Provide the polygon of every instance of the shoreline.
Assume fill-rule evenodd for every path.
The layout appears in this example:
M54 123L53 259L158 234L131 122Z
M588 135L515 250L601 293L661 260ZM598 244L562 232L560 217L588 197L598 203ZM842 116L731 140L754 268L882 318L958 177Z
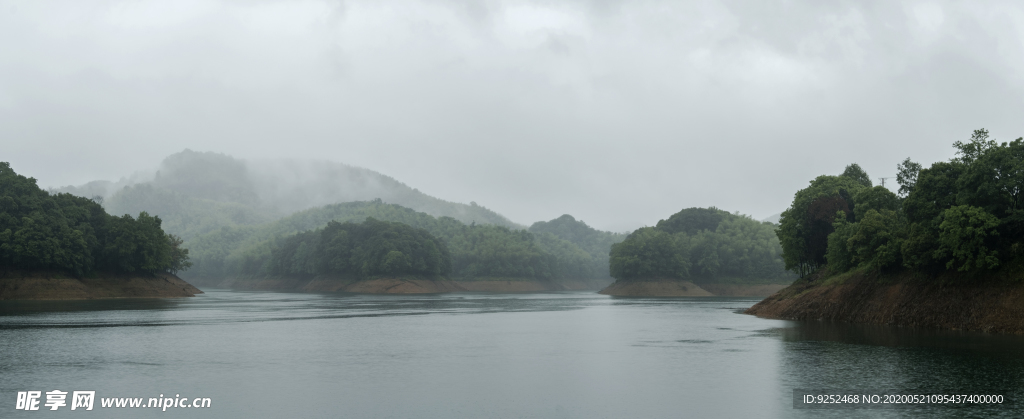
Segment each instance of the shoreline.
M954 275L931 278L916 277L911 274L884 276L870 275L862 271L836 277L814 280L814 276L800 280L749 308L745 313L764 318L791 320L819 320L859 324L869 324L1009 334L1024 334L1024 283L1000 277L983 280L965 280Z
M193 297L204 292L173 274L165 273L150 275L106 274L89 278L77 278L57 273L35 273L7 275L0 279L0 300L78 300L128 298L164 298Z
M768 297L789 285L783 284L732 284L710 283L695 283L691 281L653 279L649 280L640 280L618 281L599 291L600 294L625 297L706 297L717 296L740 297Z
M472 280L456 280L436 278L406 277L359 279L328 277L315 277L311 279L281 278L247 279L231 279L208 281L197 281L202 286L247 291L331 292L341 292L371 294L428 294L471 292L522 293L554 291L563 291L598 290L610 283L607 279L588 280L548 281L504 279Z

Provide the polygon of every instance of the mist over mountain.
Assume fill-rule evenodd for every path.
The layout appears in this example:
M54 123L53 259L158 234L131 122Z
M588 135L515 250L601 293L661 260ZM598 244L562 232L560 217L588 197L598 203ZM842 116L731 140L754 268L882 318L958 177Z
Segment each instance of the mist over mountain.
M101 181L55 189L50 192L66 192L100 201L111 214L137 214L144 212L161 217L165 231L182 237L195 266L183 275L189 279L210 280L278 274L309 274L308 270L280 271L266 263L274 253L290 249L282 240L295 235L311 235L333 222L361 223L370 218L384 222L395 222L426 230L452 250L452 277L466 280L493 278L540 281L609 279L608 253L612 244L623 240L626 235L596 230L568 215L534 224L528 229L480 205L455 203L432 197L378 172L334 162L285 160L249 161L218 153L187 150L166 157L152 174L139 173L116 182Z
M119 181L94 181L78 186L69 186L50 190L96 199L112 214L137 214L143 211L162 217L166 230L187 239L227 226L265 223L301 210L342 202L380 200L384 202L400 205L438 217L447 216L465 223L491 224L514 228L523 227L494 212L473 202L469 204L455 203L432 197L378 172L335 162L287 160L249 161L214 152L200 152L187 150L166 157L153 175L137 174Z
M763 219L760 221L769 222L775 224L779 224L782 214L781 212L774 214Z
M609 258L609 250L613 244L621 242L626 238L627 234L602 231L597 230L568 214L565 214L553 220L536 222L530 226L528 230L536 235L551 234L559 239L567 241L577 246L586 252L603 267L607 266Z

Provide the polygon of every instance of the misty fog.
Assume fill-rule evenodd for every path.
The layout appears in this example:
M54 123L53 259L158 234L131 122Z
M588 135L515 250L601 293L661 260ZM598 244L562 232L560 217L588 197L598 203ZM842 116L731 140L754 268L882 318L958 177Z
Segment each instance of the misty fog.
M603 230L624 231L649 224L684 207L713 206L763 219L786 208L795 191L821 173L838 174L848 163L857 162L874 178L894 176L895 165L907 156L924 163L949 159L953 142L984 126L1001 142L1022 136L1024 11L1015 3L983 2L846 3L733 1L711 2L519 1L289 2L0 2L0 130L4 157L17 170L52 188L152 171L165 157L186 149L224 153L246 161L296 160L285 172L349 171L336 163L367 168L439 199L469 204L472 200L523 225L569 213ZM288 199L287 180L270 194Z
M0 417L38 417L32 410L101 410L105 417L265 417L444 418L814 418L896 408L900 417L1023 417L1024 324L1024 2L741 0L259 0L0 0L0 395Z

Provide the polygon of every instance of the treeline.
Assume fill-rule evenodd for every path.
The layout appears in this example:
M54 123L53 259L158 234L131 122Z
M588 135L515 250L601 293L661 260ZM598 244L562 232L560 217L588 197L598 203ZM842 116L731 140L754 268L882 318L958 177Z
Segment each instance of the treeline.
M343 223L331 221L322 229L303 232L277 241L263 269L270 275L296 277L311 277L319 275L328 275L363 278L381 275L398 276L410 275L436 277L449 274L451 270L451 258L447 246L425 230L412 227L402 223L381 221L369 217L365 222L357 224L349 222Z
M905 269L935 274L947 271L982 273L994 270L1018 260L1024 252L1024 138L999 144L988 138L988 131L975 130L969 142L955 142L956 157L947 162L936 162L926 169L908 158L898 165L897 181L900 186L898 195L880 186L873 187L867 175L854 163L841 176L821 176L812 181L810 186L796 193L792 206L783 214L778 234L787 268L806 275L826 265L833 274L860 268L891 272Z
M403 207L376 201L341 203L303 211L264 226L225 228L192 239L192 251L196 266L187 273L190 278L213 279L231 277L257 277L282 274L269 261L283 249L296 246L294 236L312 237L314 228L333 222L360 222L371 219L402 224L425 231L445 245L451 257L451 269L445 275L461 280L523 279L544 280L609 278L607 256L611 241L624 236L597 231L567 215L550 222L536 224L537 232L492 225L464 224L450 217L435 217Z
M530 226L529 231L535 234L544 243L550 243L549 235L571 243L590 256L590 265L586 268L596 273L595 277L605 278L610 277L609 266L609 253L612 245L621 242L625 239L626 234L601 231L595 229L567 214L553 220L537 222Z
M268 271L264 264L272 249L279 240L305 231L322 228L330 222L362 222L368 218L405 224L417 228L422 228L441 238L439 232L463 225L454 219L443 217L437 219L429 215L396 205L386 204L379 200L365 202L350 202L330 205L301 211L275 221L256 225L238 225L221 228L189 240L188 245L194 266L182 275L187 279L206 279L213 280L238 276L268 275Z
M622 242L611 246L610 261L611 276L620 280L653 279L680 279L701 282L767 283L787 282L794 278L788 273L781 257L782 249L776 236L774 223L756 221L748 217L713 208L688 208L658 222L656 226L640 228L632 233Z
M41 270L60 271L79 276L102 272L134 273L177 272L190 266L187 249L181 248L181 239L163 232L160 218L141 212L137 219L127 215L119 217L108 215L99 204L91 200L67 194L52 195L37 186L35 179L19 175L5 162L0 162L0 267L4 270Z

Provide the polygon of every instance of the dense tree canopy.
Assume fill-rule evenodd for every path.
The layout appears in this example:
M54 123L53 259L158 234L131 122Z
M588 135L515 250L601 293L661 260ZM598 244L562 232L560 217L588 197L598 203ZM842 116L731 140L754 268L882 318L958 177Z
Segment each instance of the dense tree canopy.
M585 275L580 274L581 277L602 278L609 278L609 252L612 245L625 240L626 234L600 231L589 226L581 220L577 220L570 215L566 214L552 220L536 222L528 230L537 236L543 245L560 258L572 258L578 264L589 265L584 269L582 265L578 268L589 273ZM572 244L572 246L550 239L548 235ZM584 251L586 255L575 254L580 250ZM562 250L549 248L562 246Z
M324 227L330 221L360 223L368 217L424 229L450 247L453 260L451 276L463 278L608 278L608 252L612 243L623 240L624 235L597 231L569 216L537 224L534 230L526 232L504 217L474 203L468 205L453 203L431 197L378 173L338 164L317 163L310 167L296 167L292 163L276 162L250 163L215 153L200 153L186 150L166 158L153 180L122 187L102 182L64 189L80 195L107 194L104 204L112 214L137 213L159 214L164 229L185 239L178 247L188 247L194 266L182 275L188 279L214 279L269 271L264 266L277 239ZM333 199L343 202L306 209L284 215L303 205ZM355 201L347 198L366 195L380 197L367 201Z
M534 235L526 230L511 230L505 227L485 225L464 226L457 232L448 237L448 242L453 250L454 277L465 279L500 278L525 278L542 280L561 279L571 269L558 266L557 257L539 244Z
M723 219L729 215L727 212L719 210L715 208L689 208L672 215L666 220L661 220L657 223L656 228L670 234L681 232L691 235L703 230L714 231Z
M781 255L782 250L771 223L756 221L748 217L730 213L714 208L691 208L685 209L652 227L637 229L622 242L612 246L610 257L610 270L613 277L624 280L665 278L676 279L688 279L700 282L775 282L792 280L792 276L785 271Z
M451 258L446 246L426 231L400 223L381 221L370 218L360 224L331 222L323 229L304 232L277 240L271 248L270 257L265 265L259 267L266 271L253 273L297 277L311 277L317 275L333 275L363 278L377 276L403 276L410 275L434 277L448 274L451 269Z
M95 201L67 194L51 195L37 186L35 180L16 174L8 163L0 162L0 268L5 269L61 271L80 276L99 271L126 272L173 272L190 267L187 250L181 247L181 239L165 234L161 227L161 220L142 211L137 219L127 215L120 217L109 216Z
M844 171L840 176L845 177L851 178L859 183L863 186L868 188L872 187L872 183L868 175L858 164L852 163L846 167Z
M189 277L220 278L240 275L245 276L276 275L282 272L271 270L267 262L283 238L332 222L360 222L370 217L378 220L401 223L424 230L445 244L451 256L451 271L444 275L457 279L471 280L488 279L525 279L548 280L608 278L607 253L612 242L621 235L596 231L566 215L550 222L536 223L537 231L517 230L495 225L466 225L450 217L435 217L406 208L377 201L336 204L300 212L272 223L254 227L224 228L192 239L192 250L197 266L188 272Z
M947 162L937 162L926 168L908 158L898 165L899 196L882 188L851 188L849 184L840 185L837 177L821 176L810 187L796 193L792 206L785 213L778 233L789 268L804 274L825 264L817 255L824 253L831 272L837 273L860 267L883 270L911 269L933 273L949 270L979 272L996 269L1024 256L1024 138L999 144L989 139L987 130L975 130L969 142L955 142L956 157ZM830 225L826 229L824 214L815 213L812 203L824 196L839 197L845 201L843 191L854 198L834 210ZM827 241L819 240L823 231L828 231ZM848 215L852 206L854 217Z
M797 192L791 207L782 213L778 235L783 251L783 257L786 269L791 269L803 275L826 263L825 257L828 237L834 230L833 224L840 212L845 220L851 222L855 221L855 194L868 187L855 178L846 176L819 176L806 188Z

